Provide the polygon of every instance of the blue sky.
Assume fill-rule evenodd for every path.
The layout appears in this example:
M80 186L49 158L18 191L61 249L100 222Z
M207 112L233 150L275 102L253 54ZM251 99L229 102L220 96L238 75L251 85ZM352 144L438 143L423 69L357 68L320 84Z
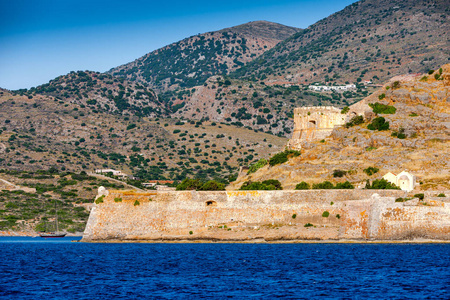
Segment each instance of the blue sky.
M171 43L196 34L217 30L256 20L265 20L301 28L305 28L356 1L352 0L228 0L173 1L165 0L152 1L136 0L121 1L68 0L0 0L0 87L10 89L28 88L42 84L60 75L79 70L106 71L113 67L129 62L149 52Z

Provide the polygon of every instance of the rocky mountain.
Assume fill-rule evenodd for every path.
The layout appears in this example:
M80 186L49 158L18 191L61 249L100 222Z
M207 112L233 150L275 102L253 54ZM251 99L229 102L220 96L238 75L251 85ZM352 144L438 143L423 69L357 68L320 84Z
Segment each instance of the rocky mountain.
M449 38L450 26L449 18L450 8L448 0L361 0L293 35L234 73L235 78L254 77L267 81L288 81L296 84L317 82L328 83L334 82L339 83L369 80L376 82L383 82L395 75L425 72L434 67L448 62L450 55L450 42Z
M124 78L153 88L159 92L181 88L196 86L202 84L210 76L227 74L246 64L291 35L299 31L299 29L265 21L256 21L241 25L212 32L196 35L154 51L130 63L111 69L108 73L120 78Z
M91 171L102 168L118 169L144 180L153 179L167 179L182 180L187 176L208 179L217 178L226 181L229 176L236 174L239 166L246 165L259 157L282 150L287 139L243 128L213 122L183 121L175 119L149 118L132 115L112 114L95 106L82 104L76 98L72 101L62 101L54 97L37 94L26 95L14 94L2 89L0 93L0 169L33 171L46 170L53 167L60 171Z
M294 108L299 106L318 105L326 106L331 105L342 107L349 105L362 99L376 89L370 86L358 85L348 91L334 92L318 92L309 90L307 86L286 84L282 82L267 83L263 81L243 80L216 76L208 79L203 85L188 89L182 90L172 93L167 98L167 93L163 95L172 111L171 116L177 118L195 119L200 120L205 119L217 122L222 122L282 136L289 136L293 127L293 121L292 117Z
M340 107L351 105L373 92L377 87L362 84L362 80L371 79L375 81L404 71L408 73L435 67L437 61L448 60L448 7L444 1L380 1L367 0L357 2L303 30L263 21L253 22L217 31L194 36L152 52L133 62L113 69L107 74L86 71L72 72L33 89L11 93L3 90L0 103L5 123L2 127L0 150L6 155L0 163L4 166L19 168L35 168L29 161L38 162L36 168L62 164L68 168L89 168L112 163L144 178L180 178L186 174L207 176L233 173L238 166L251 162L258 158L248 148L261 154L274 152L270 145L282 148L286 140L272 135L289 136L293 127L292 115L294 107L312 105L332 105ZM308 86L311 81L320 81L324 84L339 84L347 80L357 83L354 88L340 92L310 90ZM222 165L219 172L203 173L207 169L214 169L213 163ZM49 151L48 155L32 153L37 149ZM207 137L208 143L198 142L199 136ZM254 143L261 147L259 151L253 148ZM151 167L158 171L141 171ZM225 161L230 168L222 169ZM207 143L215 144L219 149L215 149ZM18 159L22 155L27 159Z
M279 179L285 189L292 189L299 183L304 181L311 185L327 180L334 183L348 181L357 186L364 186L367 180L379 179L388 172L396 174L406 170L417 176L420 190L450 190L450 154L448 150L450 145L450 63L436 70L423 74L410 74L394 77L386 83L377 91L362 101L350 107L350 111L366 111L360 121L343 127L335 128L332 134L324 140L303 144L300 156L291 159L285 163L271 167L266 166L251 174L242 176L230 185L230 189L237 189L246 181L261 181L269 179ZM370 124L380 123L380 117L386 126L373 129ZM370 167L373 172L367 172Z
M76 72L72 72L66 75L60 76L52 80L48 83L29 90L24 90L14 91L19 95L26 95L31 99L36 95L44 95L54 97L56 101L61 101L67 104L75 104L90 108L91 111L95 113L99 111L115 114L130 114L138 116L149 116L154 117L165 115L167 111L166 105L160 101L155 92L151 89L136 82L125 80L121 78L116 78L111 75L88 71L80 71Z
M172 110L172 117L202 120L206 118L214 121L241 124L262 131L287 136L291 133L293 108L301 106L316 105L344 107L359 101L376 90L377 85L395 75L407 73L425 72L448 61L450 45L448 35L449 26L448 17L449 9L444 1L426 2L428 1L376 1L368 0L357 2L303 30L296 33L228 76L212 76L201 85L159 95ZM331 86L350 84L355 84L355 88L335 92L329 91L312 91L308 88L312 83Z

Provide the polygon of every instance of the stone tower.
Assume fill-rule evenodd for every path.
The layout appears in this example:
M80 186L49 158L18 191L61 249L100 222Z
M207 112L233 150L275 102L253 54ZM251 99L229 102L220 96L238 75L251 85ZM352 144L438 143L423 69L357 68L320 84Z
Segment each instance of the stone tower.
M335 127L344 125L346 121L347 115L341 113L341 109L329 106L321 107L313 106L315 107L302 107L294 109L294 123L295 125L292 137L288 144L288 148L301 150L301 144L304 142L309 142L321 140L329 136Z

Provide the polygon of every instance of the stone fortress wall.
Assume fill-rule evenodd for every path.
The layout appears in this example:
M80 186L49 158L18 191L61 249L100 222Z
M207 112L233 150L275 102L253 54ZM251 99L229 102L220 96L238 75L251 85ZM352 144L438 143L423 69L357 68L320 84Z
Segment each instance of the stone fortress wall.
M396 197L405 197L405 192L397 190L309 190L297 191L293 190L273 191L228 191L208 192L188 191L176 192L172 191L158 192L108 191L103 188L98 195L103 195L101 203L95 204L92 210L82 239L87 242L118 241L232 241L246 242L317 240L383 240L419 238L450 240L450 198L425 197L425 205L416 199L405 202L395 202ZM305 227L309 223L313 225Z
M344 125L347 120L347 115L341 113L341 109L330 106L323 107L317 106L312 107L300 107L294 109L294 128L293 135L287 147L300 150L302 142L309 142L321 140L329 136L335 127Z
M294 129L293 134L287 145L288 148L296 150L300 150L304 144L308 142L319 141L331 135L334 129L344 125L352 118L359 115L364 115L371 110L366 101L362 100L350 106L348 112L344 114L341 113L342 109L331 106L323 106L301 107L294 109Z

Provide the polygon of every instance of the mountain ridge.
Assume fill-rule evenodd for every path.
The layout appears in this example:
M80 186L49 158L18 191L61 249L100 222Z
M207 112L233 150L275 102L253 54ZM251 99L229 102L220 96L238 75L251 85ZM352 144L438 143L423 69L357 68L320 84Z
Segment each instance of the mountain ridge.
M448 62L450 43L448 37L450 8L445 0L432 1L387 1L363 0L354 3L288 38L258 58L233 73L234 77L268 76L272 78L282 78L291 82L338 81L342 83L346 81L355 81L359 78L380 81L386 80L392 76L412 72L425 72L433 65L441 65ZM393 66L385 66L388 70L379 71L386 63ZM357 72L367 70L363 73Z
M192 36L153 51L129 63L111 69L107 73L115 76L129 79L148 84L157 91L162 92L182 87L190 87L201 84L210 76L226 74L261 54L300 29L266 21L255 21L236 26Z

